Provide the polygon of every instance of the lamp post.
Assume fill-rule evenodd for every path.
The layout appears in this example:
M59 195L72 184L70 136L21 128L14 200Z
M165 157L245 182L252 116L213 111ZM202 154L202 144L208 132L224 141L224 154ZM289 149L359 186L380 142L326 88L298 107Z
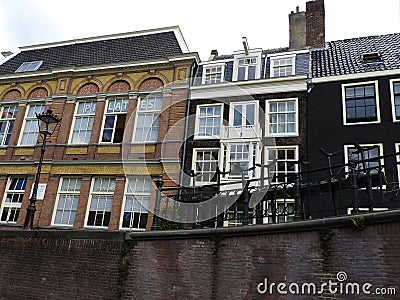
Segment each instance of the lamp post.
M60 122L62 120L53 114L52 110L48 109L47 111L40 114L36 114L37 119L40 121L39 128L39 132L42 136L43 142L42 140L41 152L34 183L31 197L30 198L30 203L28 207L23 229L28 230L32 230L33 228L34 215L36 210L36 205L38 188L39 182L45 150L46 143L55 130L56 127Z

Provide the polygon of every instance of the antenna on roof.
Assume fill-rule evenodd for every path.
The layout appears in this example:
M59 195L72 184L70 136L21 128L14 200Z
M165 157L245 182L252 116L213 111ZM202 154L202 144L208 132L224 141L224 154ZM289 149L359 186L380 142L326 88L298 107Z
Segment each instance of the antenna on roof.
M247 37L242 37L243 47L244 45L244 50L247 56L249 53L249 49L247 39Z

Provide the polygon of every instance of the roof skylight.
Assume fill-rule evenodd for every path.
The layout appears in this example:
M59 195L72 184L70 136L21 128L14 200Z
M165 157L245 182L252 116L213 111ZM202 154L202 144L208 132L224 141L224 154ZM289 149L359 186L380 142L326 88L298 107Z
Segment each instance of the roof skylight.
M15 71L16 73L19 72L26 72L35 71L40 67L43 62L44 61L35 61L31 62L25 62L21 64L19 68Z
M382 61L382 57L380 53L381 52L370 52L368 53L363 53L361 56L362 62L365 63L369 63L378 62Z

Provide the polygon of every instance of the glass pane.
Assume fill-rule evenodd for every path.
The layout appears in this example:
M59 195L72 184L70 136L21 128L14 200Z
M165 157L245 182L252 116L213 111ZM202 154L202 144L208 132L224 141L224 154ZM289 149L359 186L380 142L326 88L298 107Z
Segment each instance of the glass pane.
M367 85L369 86L365 86L365 96L374 96L375 94L375 92L374 85Z
M394 83L394 93L396 94L400 93L400 83Z
M255 115L255 105L253 104L248 104L246 108L246 125L254 125Z
M245 74L246 68L244 67L239 67L238 70L238 79L236 80L245 80Z
M256 67L254 66L250 66L248 69L248 80L250 80L255 79L256 69Z
M233 125L235 126L239 126L242 125L242 105L235 105L234 108L234 121Z

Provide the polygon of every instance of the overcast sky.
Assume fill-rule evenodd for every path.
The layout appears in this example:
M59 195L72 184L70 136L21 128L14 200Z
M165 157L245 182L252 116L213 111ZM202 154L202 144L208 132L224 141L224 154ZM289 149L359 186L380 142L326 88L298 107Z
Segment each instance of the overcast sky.
M306 0L251 0L246 2L222 0L204 0L200 1L170 0L135 1L131 0L70 0L66 1L36 0L0 0L0 51L9 50L15 52L21 46L74 39L177 25L180 26L190 51L199 53L202 60L207 59L211 49L217 49L220 54L228 54L242 47L241 36L247 36L250 48L261 48L265 49L288 46L288 14L298 6L304 12ZM400 32L400 0L325 0L326 22L326 41L364 36Z

